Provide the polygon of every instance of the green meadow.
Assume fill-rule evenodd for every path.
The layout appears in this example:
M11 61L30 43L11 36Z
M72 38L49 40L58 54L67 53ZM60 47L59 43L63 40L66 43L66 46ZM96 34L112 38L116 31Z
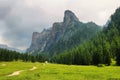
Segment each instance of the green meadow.
M49 64L41 63L37 63L39 62L34 63L28 62L22 62L18 61L20 62L0 62L0 80L120 80L120 67L116 66L106 66L102 67L92 66L72 65L65 65L57 64L53 64L47 63ZM21 72L17 75L10 76L8 76L14 72L18 71L22 71L21 70L23 71ZM33 67L37 67L35 69L31 70Z

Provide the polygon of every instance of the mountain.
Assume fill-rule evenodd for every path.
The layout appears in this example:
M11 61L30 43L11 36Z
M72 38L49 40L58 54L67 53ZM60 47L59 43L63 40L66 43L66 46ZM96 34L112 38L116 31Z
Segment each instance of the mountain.
M103 30L95 36L90 40L81 45L76 47L77 48L70 49L67 51L63 52L58 55L56 55L53 59L54 62L56 63L69 64L86 65L92 65L90 64L98 65L100 64L111 65L112 61L116 61L116 64L120 66L120 8L116 9L115 13L111 16L109 21L108 21L106 26L104 26Z
M9 47L8 46L4 44L0 44L0 48L5 49L6 49L19 52L21 53L25 51L20 50L15 48Z
M88 40L89 40L96 34L100 31L102 30L102 28L94 23L92 22L84 23L79 21L79 20L73 12L69 10L66 10L64 14L64 17L63 22L55 22L52 27L48 29L44 29L41 33L37 32L33 32L32 38L32 42L30 47L27 50L27 52L33 53L44 52L50 54L52 56L59 53L63 51L74 47L78 45L78 44L82 44Z

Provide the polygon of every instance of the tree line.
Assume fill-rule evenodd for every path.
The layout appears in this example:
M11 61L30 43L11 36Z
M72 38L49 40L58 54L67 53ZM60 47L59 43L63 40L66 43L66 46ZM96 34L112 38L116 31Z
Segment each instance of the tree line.
M40 54L34 55L26 53L20 53L15 51L11 51L6 49L0 49L0 61L16 61L20 60L24 62L37 62L35 61L39 62L43 62L47 60L48 59L44 56Z

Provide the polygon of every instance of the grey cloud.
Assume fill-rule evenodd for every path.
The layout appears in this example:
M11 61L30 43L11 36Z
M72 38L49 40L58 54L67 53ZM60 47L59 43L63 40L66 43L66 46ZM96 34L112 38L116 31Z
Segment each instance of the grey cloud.
M43 28L46 28L50 26L50 22L46 15L47 15L41 8L34 6L31 7L26 5L25 0L18 0L19 2L14 1L16 0L11 0L13 1L11 2L7 0L5 0L9 2L3 5L4 6L0 5L0 13L1 11L0 16L1 20L4 21L6 26L0 26L2 29L3 27L6 28L1 30L5 30L5 32L1 34L4 34L2 35L5 40L7 40L7 41L10 46L16 47L20 48L18 47L29 47L29 46L31 42L32 32L37 31L39 32L42 31ZM15 3L14 4L14 5L11 4Z
M10 9L9 7L0 7L0 19L4 19L8 13L9 13Z
M11 10L11 9L16 2L16 0L0 0L0 19L4 19L9 13Z

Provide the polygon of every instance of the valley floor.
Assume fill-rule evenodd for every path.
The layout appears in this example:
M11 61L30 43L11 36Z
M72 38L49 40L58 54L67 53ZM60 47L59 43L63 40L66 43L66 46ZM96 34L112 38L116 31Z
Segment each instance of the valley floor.
M120 67L116 66L107 66L103 67L89 66L84 66L68 65L52 64L48 63L48 64L43 63L39 63L35 62L37 63L23 62L0 62L0 80L120 80Z

